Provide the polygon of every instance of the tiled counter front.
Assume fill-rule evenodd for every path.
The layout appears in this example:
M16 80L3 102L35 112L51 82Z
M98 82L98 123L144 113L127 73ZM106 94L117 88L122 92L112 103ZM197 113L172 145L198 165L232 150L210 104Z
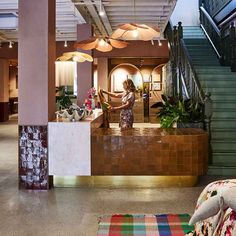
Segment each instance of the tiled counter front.
M136 101L133 108L134 118L134 122L137 123L143 123L144 121L144 105L142 101L143 100L138 100L140 101ZM120 119L120 113L121 112L118 111L110 113L110 122L113 123L119 123ZM113 101L111 101L110 104L115 107L121 105L121 102Z
M166 130L155 128L146 128L132 129L124 131L120 131L120 129L100 129L95 130L92 134L92 175L183 175L189 175L193 176L202 175L207 172L208 156L208 137L207 133L200 129L174 129Z

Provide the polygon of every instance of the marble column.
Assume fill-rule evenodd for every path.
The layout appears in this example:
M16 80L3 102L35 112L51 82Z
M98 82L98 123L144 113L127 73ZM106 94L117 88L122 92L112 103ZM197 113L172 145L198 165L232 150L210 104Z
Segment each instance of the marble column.
M109 77L108 70L108 58L99 58L97 59L98 61L97 67L98 79L98 84L100 87L102 89L107 91L108 89L108 83L109 85L108 78L109 80L108 75Z
M19 2L19 179L20 187L31 189L49 189L48 164L48 152L47 129L48 121L54 119L55 105L55 61L56 55L55 28L56 0L25 0Z
M84 101L87 97L87 91L92 87L93 71L93 63L89 62L86 62L82 63L78 63L77 70L77 90L78 94L77 97L77 101L79 106L83 105ZM93 36L92 31L92 26L89 24L80 24L82 25L77 25L77 40L79 41L87 39ZM79 50L79 51L92 55L92 51L90 50L82 51L84 50Z
M8 106L9 102L9 63L7 59L0 59L0 122L3 122L8 120L9 118Z

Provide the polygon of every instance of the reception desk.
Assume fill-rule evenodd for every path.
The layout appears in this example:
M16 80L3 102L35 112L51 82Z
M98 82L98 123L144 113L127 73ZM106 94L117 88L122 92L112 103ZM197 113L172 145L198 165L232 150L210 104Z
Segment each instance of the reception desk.
M123 131L117 128L111 129L96 129L92 134L92 175L171 175L194 176L204 175L207 171L208 157L208 137L207 133L200 129L171 129L149 128L136 128Z
M206 174L208 161L208 136L206 132L200 129L171 129L167 130L158 128L135 128L122 131L118 128L100 128L103 120L102 111L96 110L92 116L88 117L85 121L77 122L54 121L49 123L49 175L58 176L138 176L136 175L145 176L197 176Z

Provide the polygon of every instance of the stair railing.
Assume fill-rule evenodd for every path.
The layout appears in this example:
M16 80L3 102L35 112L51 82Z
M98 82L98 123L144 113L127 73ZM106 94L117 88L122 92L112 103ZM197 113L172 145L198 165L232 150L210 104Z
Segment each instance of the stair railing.
M231 70L235 72L236 72L236 39L235 26L233 22L229 23L233 18L232 17L234 16L231 16L226 19L218 26L212 18L210 14L208 12L203 3L202 4L200 8L200 25L208 39L215 51L217 55L220 60L221 65L227 66L231 66Z
M173 90L173 94L182 96L183 90L188 97L201 102L204 103L205 96L200 84L198 77L193 67L191 58L188 53L186 46L183 39L183 31L181 22L180 21L178 27L174 26L173 29L169 23L167 27L165 33L170 45L170 53L172 68Z
M209 41L214 49L216 53L220 60L222 58L221 53L221 32L217 25L216 25L214 21L204 7L204 5L203 4L200 8L200 20L201 24L200 25L207 37Z
M183 30L181 22L179 22L178 27L174 26L174 27L169 23L166 28L165 32L165 36L169 42L170 54L170 58L172 69L172 75L173 95L182 95L182 90L186 91L190 98L200 102L204 104L204 109L203 111L205 119L204 120L205 129L208 133L209 151L209 160L211 160L211 119L213 111L212 105L211 94L209 93L205 94L201 86L199 79L195 70L193 66L192 60L188 52L187 48L183 39Z

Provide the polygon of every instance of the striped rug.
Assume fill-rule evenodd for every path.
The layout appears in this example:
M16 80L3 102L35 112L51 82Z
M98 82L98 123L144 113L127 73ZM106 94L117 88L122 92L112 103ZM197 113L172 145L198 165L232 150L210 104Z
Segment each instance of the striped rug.
M119 214L119 215L106 216L99 218L99 226L97 236L158 236L183 236L193 230L194 228L193 226L189 226L188 223L191 215L185 214L167 214L151 215L129 214L123 215Z

